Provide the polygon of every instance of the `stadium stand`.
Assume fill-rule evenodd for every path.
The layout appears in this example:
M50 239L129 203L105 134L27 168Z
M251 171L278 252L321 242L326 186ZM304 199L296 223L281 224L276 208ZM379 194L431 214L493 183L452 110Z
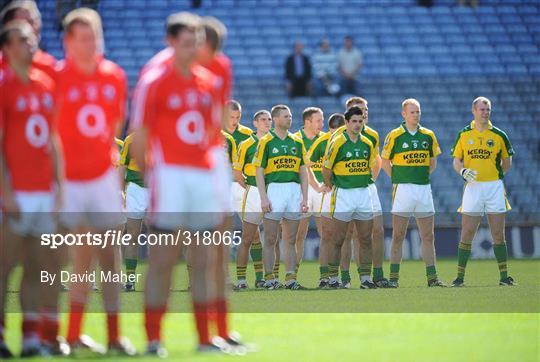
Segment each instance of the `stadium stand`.
M479 8L457 7L454 0L438 0L432 8L418 7L415 0L379 1L361 0L204 0L198 14L217 16L228 26L229 35L225 51L233 60L235 73L234 96L243 104L245 124L256 110L287 102L291 107L296 129L301 125L300 113L305 106L316 105L321 106L327 116L343 109L342 102L334 98L305 98L288 101L284 86L283 63L295 39L303 40L306 52L315 51L319 40L326 35L337 51L344 35L351 34L364 56L364 69L361 75L360 95L368 99L370 108L370 124L383 136L400 122L400 104L407 96L416 98L422 103L423 123L437 134L444 153L432 180L436 209L440 212L439 223L457 221L455 211L460 204L461 192L456 175L452 171L450 149L458 131L471 120L471 100L482 94L493 101L493 121L507 131L516 151L516 161L506 180L507 194L515 212L509 214L509 221L524 223L536 220L540 200L538 171L540 146L540 44L540 5L538 1L502 0L481 0ZM135 82L139 69L152 55L163 47L164 18L171 12L189 9L189 1L117 0L101 0L98 6L104 22L108 58L117 62L128 72L131 88ZM44 25L42 43L47 50L57 57L62 58L61 38L56 28L54 1L40 0L38 4L42 12ZM384 210L390 209L390 180L384 176L378 179L380 196Z

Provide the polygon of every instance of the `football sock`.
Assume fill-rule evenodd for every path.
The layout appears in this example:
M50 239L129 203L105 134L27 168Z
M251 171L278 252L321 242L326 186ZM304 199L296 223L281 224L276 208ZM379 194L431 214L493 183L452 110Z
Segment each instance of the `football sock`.
M373 280L375 281L380 280L384 278L384 274L383 269L382 267L374 267L373 270Z
M399 279L399 275L400 265L399 263L397 264L390 264L390 281L392 281L397 282Z
M329 267L327 266L321 266L319 267L320 273L320 279L324 279L329 277Z
M343 270L342 268L341 273L341 280L343 284L344 284L351 281L350 273L349 270Z
M430 265L432 266L426 266L426 274L428 282L432 281L437 279L437 274L435 265Z
M246 271L247 267L245 266L241 266L237 265L236 268L237 280L246 280Z
M220 299L214 302L214 307L215 311L214 316L214 322L216 326L218 336L219 336L225 339L229 337L228 322L228 310L227 301L224 299Z
M276 279L279 279L279 273L280 265L279 261L276 261L273 268L273 273Z
M371 263L361 263L357 270L358 271L361 282L366 281L364 280L369 280L369 278L371 274Z
M159 342L161 339L161 322L166 310L165 306L160 307L145 307L145 328L147 336L148 343L155 342Z
M23 341L27 343L34 344L39 344L39 333L40 321L39 314L35 313L24 313L23 318L22 327L22 331Z
M262 245L260 241L261 240L254 240L250 248L250 255L253 262L256 280L262 280L263 278L263 273L262 250Z
M198 340L199 344L210 344L209 331L209 322L208 324L209 310L207 302L193 302L193 308L195 320L196 330L197 328Z
M264 280L266 281L275 279L275 277L273 273L274 272L269 272L271 273L266 273L264 276Z
M55 343L58 335L59 327L59 320L58 313L54 310L51 310L42 312L41 317L41 325L40 336L42 340L51 343Z
M465 270L467 263L471 253L472 244L468 243L460 242L458 248L458 267L457 278L463 280L464 280Z
M294 272L287 272L286 274L285 281L288 282L293 281L291 280L296 280L297 276L298 275Z
M328 267L329 273L329 277L332 278L336 278L338 277L339 265L340 264L335 264L329 263Z
M138 260L136 259L125 259L124 264L125 262L126 273L128 276L136 273L137 263L138 265Z
M507 268L507 247L505 242L501 244L495 244L494 243L493 248L498 265L500 273L500 280L504 279L508 277Z
M70 305L69 321L68 323L67 342L72 343L78 340L80 336L81 327L84 314L84 309L85 307L83 303L72 301Z
M107 313L107 325L108 339L108 343L117 343L119 338L119 322L118 313L114 312L111 312Z

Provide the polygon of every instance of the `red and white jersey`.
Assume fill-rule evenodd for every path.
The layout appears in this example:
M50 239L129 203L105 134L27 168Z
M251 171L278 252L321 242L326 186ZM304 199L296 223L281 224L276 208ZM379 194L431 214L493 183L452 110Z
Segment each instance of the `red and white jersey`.
M112 165L112 156L117 153L114 139L117 128L124 119L127 93L127 82L125 73L121 67L110 61L100 58L93 74L86 74L79 70L73 62L68 59L59 63L57 70L57 90L56 94L59 112L58 117L58 129L63 145L66 174L66 179L78 181L94 179L104 174Z
M134 97L131 124L132 129L144 127L148 129L149 140L151 152L151 162L194 167L198 168L209 169L214 167L214 162L209 152L212 140L220 133L221 125L220 119L221 107L216 86L216 79L214 75L205 69L196 65L191 68L189 77L185 77L179 74L174 66L170 64L162 67L154 67L148 70L139 81L137 91Z
M51 191L53 179L53 164L50 137L54 127L53 119L54 113L54 84L51 78L43 72L35 68L31 69L28 82L22 81L8 65L0 69L0 128L3 136L2 147L2 152L5 158L12 188L16 191Z
M221 99L223 105L231 98L232 84L233 75L232 70L232 64L230 59L226 55L222 53L218 53L213 57L212 61L208 64L200 64L204 67L213 73L217 77L218 87L220 89Z
M54 81L55 79L55 72L56 74L55 68L57 61L53 56L46 52L40 49L38 49L34 55L32 62L32 66L44 72ZM8 65L6 59L0 51L0 68L4 67Z
M139 75L139 79L143 77L145 73L146 73L151 69L162 66L171 64L174 53L173 48L167 47L156 54L145 64L141 70Z

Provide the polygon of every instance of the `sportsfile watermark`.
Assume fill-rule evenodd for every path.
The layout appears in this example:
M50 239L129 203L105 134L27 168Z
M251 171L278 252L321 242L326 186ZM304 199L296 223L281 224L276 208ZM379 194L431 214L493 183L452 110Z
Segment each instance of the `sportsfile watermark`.
M133 245L142 246L175 246L179 245L188 246L216 246L220 245L231 246L238 246L242 243L241 231L192 231L180 229L172 233L155 233L141 234L134 238L131 234L118 230L108 230L103 233L50 233L42 234L40 238L40 244L51 249L56 249L62 246L94 246L104 248L116 246L129 246Z

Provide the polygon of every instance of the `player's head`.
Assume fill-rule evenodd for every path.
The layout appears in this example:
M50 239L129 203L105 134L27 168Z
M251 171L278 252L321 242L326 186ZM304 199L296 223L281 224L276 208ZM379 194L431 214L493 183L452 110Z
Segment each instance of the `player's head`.
M198 49L204 43L204 32L201 26L201 22L200 17L194 14L186 12L173 13L167 18L166 29L167 42L170 47L174 49L175 56L175 61L182 66L189 66L195 59Z
M300 41L295 41L294 46L294 53L299 54L301 54L303 51L304 46L302 42Z
M271 112L271 116L274 123L276 129L286 130L290 129L292 122L292 115L290 110L288 106L281 104L272 107Z
M353 106L357 106L361 108L365 117L364 124L368 124L368 101L365 99L361 97L356 96L348 99L347 100L345 104L347 109L351 108Z
M86 60L94 58L104 53L104 45L103 30L100 16L95 10L88 8L79 8L67 13L63 21L64 33L64 44L67 56L76 59Z
M199 61L203 62L207 62L211 60L214 55L219 52L223 49L224 42L227 35L227 29L224 24L215 17L208 16L202 18L201 22L205 35L205 42L199 47L198 52L198 57Z
M225 123L227 128L232 129L236 129L240 122L242 114L242 106L238 101L234 100L228 100L225 105Z
M316 107L307 107L302 113L302 118L305 130L306 128L317 134L323 129L324 123L324 117L323 112L320 108Z
M419 124L421 116L421 110L420 103L416 99L412 98L407 98L402 103L402 115L406 123L414 126Z
M345 124L345 118L343 114L341 113L335 113L330 116L328 121L329 125L329 129L331 133L335 132L337 129Z
M32 28L34 33L39 40L39 35L41 30L42 24L41 15L39 10L35 2L31 0L17 0L11 2L4 8L0 14L1 24L3 26L14 20L22 20L26 21L30 24Z
M30 24L22 20L15 20L10 22L0 30L0 48L3 54L4 54L11 64L30 66L32 62L33 55L37 49L37 39Z
M353 45L353 40L352 36L348 35L344 37L344 47L349 50L352 49Z
M345 124L347 128L347 131L357 135L361 131L364 124L364 118L363 113L361 107L353 106L346 111L344 115L345 119Z
M258 132L266 134L270 129L272 125L272 118L270 112L266 110L259 110L254 114L253 119L253 124L257 131Z
M475 121L487 124L489 122L491 111L491 102L488 98L480 96L475 99L472 104L472 111Z

